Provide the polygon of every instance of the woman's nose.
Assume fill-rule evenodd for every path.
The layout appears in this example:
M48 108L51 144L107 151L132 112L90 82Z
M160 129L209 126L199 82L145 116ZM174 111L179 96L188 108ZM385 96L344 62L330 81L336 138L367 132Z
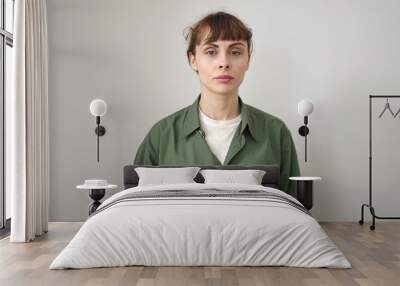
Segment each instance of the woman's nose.
M223 55L222 55L219 60L219 68L222 69L220 68L226 69L230 68L230 64L227 56Z
M223 69L228 69L229 68L229 64L222 64L218 66L220 67L218 68Z

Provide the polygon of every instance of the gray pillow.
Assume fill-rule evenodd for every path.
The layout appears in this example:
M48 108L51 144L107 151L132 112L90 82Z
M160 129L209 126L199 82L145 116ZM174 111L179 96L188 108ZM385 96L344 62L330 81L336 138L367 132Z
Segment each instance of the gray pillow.
M153 167L148 168L146 167L136 167L135 170L138 175L139 179L138 186L151 185L173 184L188 183L196 183L194 180L201 167L169 167L171 168Z
M200 174L204 177L205 183L231 183L244 184L261 185L263 177L267 171L261 170L253 170L249 169L243 170L228 170L208 169L200 170Z

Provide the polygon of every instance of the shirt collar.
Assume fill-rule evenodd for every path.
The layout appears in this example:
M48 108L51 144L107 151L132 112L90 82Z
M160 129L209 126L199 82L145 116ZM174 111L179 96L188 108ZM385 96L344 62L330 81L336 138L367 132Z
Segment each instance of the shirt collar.
M199 102L201 94L199 94L195 101L190 105L185 117L183 131L184 129L184 136L187 137L196 130L200 128L200 123L198 109ZM255 132L254 120L252 119L250 111L248 107L242 100L239 95L239 102L241 113L241 128L240 132L242 135L245 130L247 126L249 131L253 139L257 141L257 138Z

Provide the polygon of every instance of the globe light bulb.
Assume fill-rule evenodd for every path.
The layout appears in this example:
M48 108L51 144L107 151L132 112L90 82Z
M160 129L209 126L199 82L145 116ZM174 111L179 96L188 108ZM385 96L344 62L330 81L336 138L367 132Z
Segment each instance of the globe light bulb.
M104 116L106 113L107 109L107 105L105 101L101 99L95 99L91 101L90 106L90 113L94 116Z
M311 114L313 111L314 107L313 105L310 101L306 100L303 100L298 103L298 113L303 116L307 116Z

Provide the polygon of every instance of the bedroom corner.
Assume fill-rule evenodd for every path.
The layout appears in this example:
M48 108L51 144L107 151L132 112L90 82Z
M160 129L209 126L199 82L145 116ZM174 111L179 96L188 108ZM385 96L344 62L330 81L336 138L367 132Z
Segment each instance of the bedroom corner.
M399 275L400 204L399 179L400 160L398 122L400 115L400 16L399 1L277 1L207 1L0 0L1 159L0 166L0 285L367 285L398 285Z

